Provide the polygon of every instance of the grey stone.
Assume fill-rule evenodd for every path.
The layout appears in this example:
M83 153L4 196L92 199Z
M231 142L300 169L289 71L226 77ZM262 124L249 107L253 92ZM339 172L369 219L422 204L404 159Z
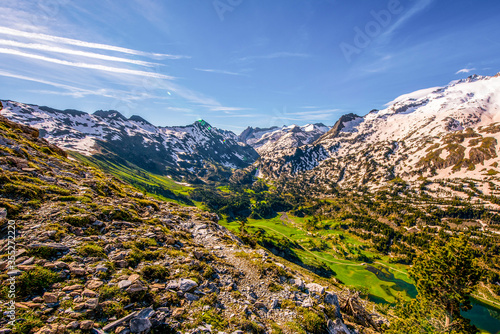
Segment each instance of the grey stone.
M150 320L146 318L142 318L136 317L130 320L130 331L133 333L141 333L149 330L152 326Z
M326 288L320 285L321 284L313 283L308 283L310 284L306 284L305 286L309 291L310 292L316 293L321 295L322 294L324 293L325 289Z
M189 293L185 293L184 296L187 300L192 301L200 300L199 299L199 297L193 294Z
M340 319L336 319L335 321L329 320L328 319L327 325L327 329L329 334L351 334L351 332L346 326Z
M0 208L0 219L6 219L7 217L7 209L5 208Z
M302 303L302 307L309 308L314 306L313 302L311 298L309 298L305 299Z
M181 278L179 281L179 289L184 292L187 292L197 287L198 285L195 281L188 279Z
M29 248L34 249L42 247L47 247L51 249L63 252L65 252L69 251L69 249L66 245L55 243L45 243L47 244L42 243L38 243L36 244L32 244L28 246Z
M111 323L108 324L101 329L105 332L107 332L116 327L134 317L137 315L137 312L132 312L132 313Z
M8 276L12 276L10 277L16 276L20 276L23 272L17 269L13 270L12 270L8 272L7 271Z
M119 284L117 284L120 289L125 289L129 287L131 284L132 286L132 282L128 280L123 280L119 282L117 283Z
M296 278L294 279L292 284L296 287L302 290L303 288L304 290L304 284L303 280L299 278Z
M131 285L126 289L126 292L131 293L136 293L140 292L148 290L146 289L148 288L141 283L139 282Z
M267 309L267 307L264 303L260 302L256 302L254 305L256 308L261 309Z
M327 292L325 296L324 301L327 304L333 305L336 307L336 311L335 314L338 319L342 320L342 316L340 312L340 307L337 295L331 292Z
M278 309L280 307L279 304L279 300L275 299L271 302L271 303L269 308L272 309Z
M97 298L89 298L85 303L85 308L91 309L95 309L98 305L99 303L99 299Z
M94 326L94 322L91 320L84 320L80 322L80 329L85 330L89 330Z
M96 272L104 272L104 273L108 271L108 268L105 266L101 264L100 264L96 266L95 269Z
M138 318L150 318L155 315L156 312L155 312L151 306L140 311L137 315Z

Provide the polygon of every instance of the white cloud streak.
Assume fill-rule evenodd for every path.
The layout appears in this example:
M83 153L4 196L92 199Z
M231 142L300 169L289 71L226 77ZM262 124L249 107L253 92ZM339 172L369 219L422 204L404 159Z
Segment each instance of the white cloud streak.
M40 83L54 87L66 90L66 92L61 92L42 90L35 91L39 93L67 96L71 96L77 98L81 98L87 96L99 96L116 99L120 99L128 101L135 100L139 100L145 98L159 98L149 95L151 94L132 94L128 92L116 90L103 89L91 90L58 83L51 81L18 74L12 73L6 71L0 70L0 76Z
M173 55L157 53L153 53L136 50L120 47L104 44L87 42L79 40L37 33L26 32L5 27L0 27L0 34L2 34L31 39L43 40L58 43L82 47L112 51L128 54L162 59L173 59L190 58L186 56Z
M408 10L391 26L381 35L382 39L385 37L390 39L390 37L394 31L395 31L400 27L403 25L414 16L426 8L433 3L434 0L420 0L416 1L415 5Z
M211 69L205 69L195 68L195 70L205 72L215 73L220 74L224 74L238 76L244 75L240 73L223 70Z
M277 52L266 55L254 56L249 56L238 59L241 61L244 61L262 59L268 59L287 58L291 58L289 57L296 58L306 58L311 57L311 55L302 53L282 52Z
M476 68L472 68L468 69L469 68L466 68L458 70L455 74L468 73L472 71L476 70Z
M172 80L176 78L169 76L158 73L143 71L108 66L96 64L83 63L79 62L78 63L34 54L24 52L12 49L0 48L0 53L29 58L57 64L75 67L91 69L102 71L118 73L147 77L163 79Z
M96 53L69 49L44 44L24 43L10 40L0 39L0 44L2 45L27 49L53 52L54 53L66 54L98 59L109 61L129 63L142 66L150 67L162 65L161 64L131 59L100 54Z

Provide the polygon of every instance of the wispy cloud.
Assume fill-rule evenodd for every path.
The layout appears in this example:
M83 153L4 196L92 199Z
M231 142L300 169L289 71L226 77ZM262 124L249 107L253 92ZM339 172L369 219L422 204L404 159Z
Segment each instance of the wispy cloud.
M387 42L389 41L393 33L407 22L416 15L431 5L435 0L417 0L414 5L402 14L397 21L388 28L378 39L379 40Z
M334 117L336 118L340 112L344 112L340 109L336 108L326 108L328 109L308 110L296 112L287 112L285 108L283 112L275 111L276 116L274 117L280 121L286 120L291 121L327 121ZM315 107L309 106L301 107L301 109L309 109Z
M288 58L306 58L311 57L311 55L303 53L282 52L276 52L271 54L263 55L250 56L239 58L239 61L245 61L263 59L267 59Z
M213 111L223 111L227 113L228 114L232 111L236 111L251 110L250 108L246 108L230 107L218 106L214 106L216 107L210 107L210 110Z
M69 66L83 68L92 69L102 71L133 75L147 77L172 80L175 78L170 76L169 76L158 73L152 72L143 71L135 70L124 68L114 67L97 64L93 64L85 63L78 62L78 63L44 56L35 54L28 53L12 49L0 48L0 53L7 54L39 60L56 64Z
M86 90L72 86L53 82L48 80L40 79L22 75L17 74L4 71L0 70L0 76L13 78L23 80L35 82L40 83L67 90L77 93L80 92L85 92Z
M472 71L476 70L476 68L464 68L459 70L454 74L468 73Z
M229 115L226 114L222 115L214 115L210 117L223 118L251 118L257 116L254 114L231 114Z
M92 90L59 83L48 80L36 78L29 76L22 75L0 70L0 76L40 83L46 85L65 90L63 91L37 90L36 92L46 94L65 96L71 96L76 98L80 98L88 96L99 96L128 101L139 100L146 98L160 99L163 97L154 96L145 92L137 92L131 93L123 90L107 89L101 88Z
M206 69L196 68L194 69L198 71L214 73L231 75L238 76L244 75L244 74L236 72L226 71L227 70L210 69Z
M66 54L79 56L103 60L115 62L120 62L149 67L160 66L161 64L126 58L105 55L97 53L75 50L44 44L24 43L10 40L0 39L0 45L36 50L45 51L62 54Z
M309 115L322 114L329 113L340 112L343 110L336 108L332 108L330 109L323 109L317 110L305 111L289 113L287 114L291 115ZM304 108L310 108L308 107L301 107Z
M115 46L106 44L94 43L73 39L37 33L33 33L4 27L0 27L0 34L2 34L31 39L43 40L63 44L71 45L88 48L105 50L140 56L163 59L173 59L190 58L186 56L147 52Z
M25 31L0 26L0 55L8 55L10 59L3 57L0 69L0 76L29 81L57 88L49 90L44 87L30 87L31 92L79 98L92 95L113 99L112 104L132 110L140 106L139 100L180 100L188 106L184 111L202 108L207 111L230 113L249 109L226 106L214 98L190 89L174 82L175 77L160 72L156 69L164 64L135 59L139 57L173 60L190 57L148 52L104 44L96 43L56 36L51 33L44 34ZM245 75L229 71L197 68L197 70L232 75ZM19 68L8 66L11 59L17 63L23 61L24 71ZM87 89L97 85L103 85L98 89ZM40 63L27 62L26 59L39 61ZM140 67L156 68L146 70Z

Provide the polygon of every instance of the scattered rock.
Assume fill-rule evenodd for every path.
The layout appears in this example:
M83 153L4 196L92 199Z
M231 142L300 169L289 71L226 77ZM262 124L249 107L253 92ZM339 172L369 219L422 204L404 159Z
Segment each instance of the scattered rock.
M101 329L105 332L111 331L110 330L120 325L129 320L137 315L137 312L132 312L132 313L126 316L108 324Z
M42 247L47 248L58 251L62 252L66 252L69 251L69 247L65 245L57 243L35 243L37 244L32 244L28 246L31 249L37 249Z
M340 319L336 319L335 321L329 320L328 319L327 325L328 333L331 334L351 334L351 332L346 326Z
M324 293L325 289L326 288L320 285L321 284L313 283L308 283L310 284L306 284L305 286L309 292L317 293L317 294L321 295Z
M303 290L305 286L303 280L299 278L296 278L291 281L293 281L292 284L296 287L301 290Z
M94 322L90 320L83 320L82 322L81 320L79 327L83 330L90 330L94 326Z
M189 293L185 293L184 296L187 300L192 301L200 300L199 299L199 297L193 294Z
M82 296L86 297L93 298L97 297L98 295L97 293L91 290L87 289L86 289L82 292Z
M309 308L314 306L313 300L310 298L305 299L302 303L302 307Z
M147 331L151 328L151 323L149 319L145 318L143 318L135 317L130 320L130 331L133 333L141 333Z
M80 322L78 321L73 321L66 325L67 330L68 329L76 329L80 326Z
M91 290L94 290L100 288L104 283L101 281L96 280L92 280L87 283L87 288Z
M180 318L184 315L185 309L183 308L177 308L173 311L172 316L174 318Z
M86 273L86 269L84 268L74 266L70 268L71 275L72 274L76 276L84 276Z
M54 293L50 293L46 292L45 294L44 292L43 298L44 302L48 304L53 303L57 303L58 299L57 295Z
M0 220L6 219L7 217L7 209L5 208L0 208Z
M108 268L102 264L100 264L95 267L95 272L102 272L104 273L108 271Z
M136 274L133 274L129 276L128 279L130 282L134 282L140 279L140 275Z
M179 281L179 289L184 292L187 292L197 287L198 285L195 281L188 279L181 278Z
M142 292L147 290L147 287L143 285L143 284L139 282L140 283L135 283L129 286L126 290L126 292L131 293L135 293Z
M18 269L13 269L15 270L12 270L8 272L7 273L8 276L12 277L19 276L23 273L22 271Z
M85 306L84 307L88 309L93 309L97 308L97 307L99 303L99 299L97 298L90 298L85 302Z
M67 286L62 289L63 291L70 292L68 291L82 290L84 289L83 285L79 284L75 284L73 285Z
M129 287L133 283L129 280L123 280L119 282L117 283L119 284L117 284L120 289L125 289Z

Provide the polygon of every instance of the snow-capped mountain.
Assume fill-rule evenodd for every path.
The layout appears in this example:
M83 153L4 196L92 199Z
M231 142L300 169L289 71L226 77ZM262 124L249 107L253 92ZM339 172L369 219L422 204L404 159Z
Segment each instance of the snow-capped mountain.
M255 161L259 157L254 149L247 145L236 141L236 135L230 131L222 130L212 127L204 121L198 121L188 126L166 127L156 127L139 116L133 116L128 119L117 111L97 111L91 114L75 110L61 110L9 101L1 101L3 108L0 113L11 120L37 128L40 132L40 136L62 148L75 151L85 155L91 155L105 151L112 152L120 157L148 170L161 173L167 169L172 172L189 170L193 172L204 168L205 163L215 163L232 168L238 168L247 166Z
M312 143L329 130L330 128L321 123L314 124L309 124L302 126L293 125L289 126L265 128L255 128L249 127L246 129L239 135L238 140L251 146L261 155L264 155L268 153L301 146Z
M467 177L483 180L496 179L495 173L500 173L498 151L498 140L500 140L500 73L493 77L472 76L445 86L422 90L401 96L387 104L387 108L380 110L373 110L363 117L352 114L344 115L331 129L312 144L302 147L267 153L258 162L260 176L276 178L282 176L293 176L301 173L329 184L333 182L346 186L353 185L368 185L375 186L398 176L410 181L425 177L430 179L459 178Z

